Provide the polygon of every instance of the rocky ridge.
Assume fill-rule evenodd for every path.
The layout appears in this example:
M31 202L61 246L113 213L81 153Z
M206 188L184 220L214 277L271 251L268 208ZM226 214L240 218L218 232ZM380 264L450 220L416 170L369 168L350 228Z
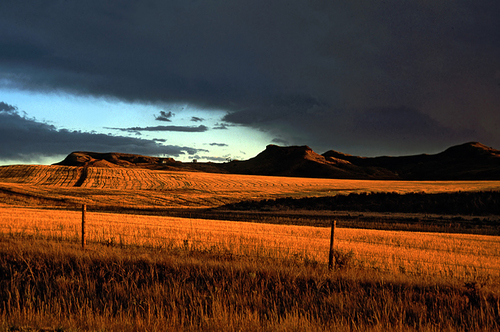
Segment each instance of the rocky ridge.
M275 145L268 145L266 149L253 158L243 161L234 161L223 163L185 163L169 158L152 157L131 154L117 153L73 152L57 165L93 167L137 167L162 170L178 170L257 175L326 178L353 179L432 180L500 180L500 151L486 146L477 142L471 142L451 147L440 153L393 157L386 156L376 157L359 157L332 150L319 154L315 152L308 146L296 146L282 147Z

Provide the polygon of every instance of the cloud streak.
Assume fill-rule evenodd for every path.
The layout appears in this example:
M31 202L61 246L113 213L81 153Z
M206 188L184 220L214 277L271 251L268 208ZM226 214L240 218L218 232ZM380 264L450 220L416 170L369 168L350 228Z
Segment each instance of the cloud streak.
M170 111L168 113L164 111L161 111L159 116L155 116L155 119L158 121L162 121L171 122L171 119L175 114Z
M195 122L203 122L204 120L204 119L199 117L193 116L190 121Z
M194 154L200 151L207 151L190 147L158 144L155 140L142 139L127 137L58 129L51 125L20 115L15 106L0 102L0 140L2 144L0 150L0 160L9 160L28 161L35 160L40 157L53 157L64 156L73 151L118 152L152 155L165 155L176 157L186 154Z
M368 2L359 0L336 2L287 0L267 1L187 1L183 0L138 2L133 0L69 2L7 1L0 3L0 82L12 88L40 91L64 91L76 94L115 98L132 102L157 103L184 103L201 108L228 111L223 122L257 128L293 144L307 144L319 150L335 147L352 151L376 141L379 150L398 152L406 148L391 144L401 136L397 129L407 126L408 119L417 116L431 124L431 138L424 148L442 149L443 145L466 139L481 140L488 144L500 146L497 130L500 125L500 66L500 4L497 0L425 1L412 2L396 0ZM412 149L424 149L417 143L429 135L428 129L406 131L406 141ZM156 120L169 121L171 112L162 112ZM136 130L163 130L153 127ZM217 129L226 129L222 123Z
M130 132L140 132L144 131L153 132L184 132L199 133L207 131L209 128L203 125L195 126L180 126L172 125L170 126L158 126L140 127L118 128L106 128L109 129Z
M218 130L227 130L230 125L229 125L225 123L216 123L214 127L211 129Z

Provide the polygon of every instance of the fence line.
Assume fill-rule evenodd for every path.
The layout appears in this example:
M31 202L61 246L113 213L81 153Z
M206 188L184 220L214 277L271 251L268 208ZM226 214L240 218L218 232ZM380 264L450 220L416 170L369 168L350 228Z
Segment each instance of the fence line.
M500 273L498 265L494 267L463 264L457 261L459 255L472 255L468 251L414 246L410 247L395 243L354 239L334 238L333 221L330 242L326 236L328 229L319 229L311 236L305 236L298 234L293 234L293 230L289 232L278 232L271 234L267 231L253 231L239 230L234 227L224 227L217 225L213 227L191 227L186 224L186 218L172 218L184 222L186 227L140 222L100 221L98 226L92 223L92 214L88 215L84 205L82 209L81 230L77 221L73 224L62 223L58 226L45 228L36 226L26 227L16 227L12 225L0 225L1 233L20 234L32 234L51 237L77 240L80 235L83 249L88 241L112 244L119 244L128 245L137 242L145 246L151 245L161 247L169 243L178 247L205 248L213 249L218 246L234 247L238 246L240 252L247 256L252 256L252 250L258 254L266 252L276 254L282 251L289 255L302 254L302 258L313 257L321 257L324 262L328 257L328 266L333 267L332 257L333 251L341 248L348 248L355 253L355 260L388 259L387 255L373 252L367 253L356 249L359 244L367 244L371 246L383 245L394 250L424 250L430 253L447 253L455 257L455 262L442 262L423 259L415 259L399 256L393 251L389 260L395 263L404 261L414 265L423 264L438 267L461 268L475 271L479 270ZM126 226L137 233L133 234L115 230L118 226ZM500 255L484 253L480 256L498 260L500 265ZM261 242L253 245L244 241L262 237ZM477 238L479 242L500 244L500 241L493 241ZM292 246L293 242L306 244L302 246ZM273 239L261 247L266 238ZM300 230L302 226L293 226ZM160 233L169 235L163 237ZM118 239L121 243L114 243ZM330 243L330 250L328 250L328 243ZM318 246L312 246L311 242ZM369 265L370 261L364 263ZM384 269L382 265L378 268Z
M444 252L448 252L456 254L468 254L471 252L465 251L450 250L444 249L423 247L417 246L403 246L399 244L396 244L379 241L367 241L351 239L347 240L337 238L336 241L341 242L377 245L381 245L406 249L415 249L429 251ZM268 232L235 231L224 229L202 228L192 229L198 232L207 230L207 233L219 233L239 235L257 235L268 234ZM127 223L127 225L140 226L149 226L157 229L185 231L187 227L175 227L162 225L141 223ZM30 228L36 231L58 232L63 231L67 231L66 227L71 227L71 225L60 225L65 228L58 227L54 228L41 228L37 226ZM10 225L4 225L0 224L0 229L17 230L25 230L29 227L18 227ZM308 236L289 235L280 233L280 237L288 237L294 239L312 239L312 237ZM114 234L118 236L138 236L124 233L115 232ZM141 235L142 238L156 238L159 236L153 236ZM78 226L76 223L70 231L78 231ZM494 255L482 254L483 256L500 257L500 255ZM498 244L500 240L498 241L486 241L491 243ZM117 222L113 222L117 224L124 224Z
M456 255L461 254L470 254L469 251L433 248L417 246L401 246L400 244L396 244L379 241L368 241L349 239L350 240L335 238L337 243L363 244L378 245L382 245L390 247L405 249L413 249L432 252L436 252L451 253ZM203 232L205 231L211 235L213 233L220 233L232 235L261 235L268 234L268 232L263 232L235 231L226 229L202 228L198 227L192 231ZM147 226L159 229L168 230L185 231L187 227L177 227L153 224L141 223L127 223L127 225L138 226ZM41 232L78 231L78 225L74 224L73 229L51 228L47 228L33 227L34 231ZM149 239L162 238L158 236L138 235L132 235L118 232L114 232L113 236L132 237L139 237L145 239ZM287 237L296 240L302 239L307 240L313 239L313 237L292 235L288 235L280 233L280 237ZM0 225L0 229L6 229L10 231L19 230L26 230L26 227L17 227L9 225ZM500 255L488 254L481 254L481 256L494 257L500 257ZM498 241L483 241L491 243L498 244L500 240ZM122 225L124 223L116 222L110 222L114 224ZM70 225L64 225L64 227L70 227ZM315 249L308 249L313 251ZM163 237L165 239L169 238Z
M461 267L465 269L481 270L488 271L499 272L497 268L481 266L474 266L455 263L446 263L423 260L415 260L402 257L398 257L397 260L412 263L424 263L430 265L440 266L444 265L450 267ZM275 250L292 249L296 252L308 252L314 252L326 254L327 250L314 249L302 247L297 247L295 248L283 246L266 246L266 250ZM219 245L222 244L218 241L194 240L189 240L190 244L195 243ZM236 256L254 257L258 258L267 257L272 257L269 255L253 255L248 252L243 253L245 254L230 253ZM361 258L385 257L383 255L371 254L370 255L357 252L355 254ZM134 238L138 236L127 234L118 233L117 236ZM169 240L172 238L157 236L159 237L146 237L149 238L163 240ZM383 268L377 265L376 269L390 272L394 270L387 268ZM256 245L244 245L247 249L260 248ZM79 238L80 234L75 234L73 239L76 243ZM53 238L60 239L61 237L56 235L50 236L44 236L47 238ZM100 241L101 243L111 245L120 245L112 242L107 243ZM55 233L61 231L58 229L48 229ZM67 235L64 239L71 240ZM345 241L343 242L352 243L349 241ZM212 245L209 249L213 249ZM303 257L307 259L307 256ZM146 243L144 246L147 247Z
M437 262L426 260L418 260L401 257L397 257L397 260L404 261L411 263L423 263L431 265L442 266L470 268L475 269L498 272L498 268L479 266L473 266L455 263L449 263ZM266 249L276 250L277 249L286 249L293 250L297 252L310 252L323 253L326 255L327 250L315 249L303 247L270 246L266 246ZM108 239L112 240L116 237L128 238L145 238L163 240L171 240L172 238L160 236L140 236L122 233L117 233ZM194 243L210 244L217 245L221 244L221 241L198 240L189 239L189 242ZM366 254L359 252L354 253L360 257L368 258L381 257L381 258L386 256L375 254ZM46 231L56 233L61 232L61 229L36 229L35 232ZM247 248L258 248L258 245L242 245ZM350 241L340 240L337 242L355 243L360 241ZM73 238L74 241L78 241L80 234L75 234ZM18 229L22 232L17 232L17 234L22 235L24 234L26 229ZM7 227L0 227L4 229L9 229L11 234L15 234L11 228ZM244 254L243 256L263 257L261 255L254 255ZM61 238L60 236L54 235L48 235L49 238ZM72 240L69 236L64 236L64 239ZM491 257L500 257L495 255L487 255ZM117 242L112 245L119 245ZM179 242L185 241L187 240L179 240ZM147 243L143 245L147 248ZM391 271L390 269L386 269L386 271ZM238 256L240 255L236 254L234 255Z
M36 227L31 229L35 232L44 232L56 234L59 233L73 233L75 242L80 236L77 227L73 229L49 228L40 228ZM135 235L123 233L114 233L109 239L118 237L124 238L169 240L173 238L170 237L162 236L157 236ZM266 246L266 248L277 249L275 248L287 249L306 250L312 252L323 253L327 250L321 249L316 249L308 247L295 247L273 246ZM0 226L0 229L8 230L8 233L15 234L24 234L31 228L17 228L9 226ZM453 266L458 265L453 263L439 263L428 260L415 260L402 257L398 257L398 259L410 262L419 262L428 264L443 265L443 264ZM358 243L373 244L381 244L380 242L376 243L366 242L368 241L345 240L337 239L336 242L340 242L346 244L354 244ZM199 243L220 244L221 241L200 240L190 239L183 240L179 239L179 241L185 241L187 240L194 243ZM369 255L360 252L356 252L357 255L365 257L384 257L384 256L373 253ZM453 252L436 249L424 249L428 251L439 251L448 252L454 254L467 254L467 252ZM482 254L483 257L499 258L499 255ZM496 268L478 267L482 269L489 269L493 270ZM66 234L65 238L71 241L71 238ZM419 247L411 247L411 249L423 249ZM94 233L98 233L98 230L94 230ZM398 247L400 246L388 245L394 247ZM294 235L290 237L295 239ZM304 238L311 239L306 237L299 237ZM233 232L232 233L237 234L237 232ZM246 246L251 247L251 245L247 245ZM249 234L251 233L247 232L245 233Z

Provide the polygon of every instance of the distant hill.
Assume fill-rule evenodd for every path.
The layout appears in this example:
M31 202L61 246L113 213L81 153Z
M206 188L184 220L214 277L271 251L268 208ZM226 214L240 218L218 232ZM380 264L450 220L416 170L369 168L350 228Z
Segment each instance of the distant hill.
M393 178L393 174L382 168L367 167L359 166L345 159L321 155L314 152L309 146L301 146L281 147L274 145L268 145L265 150L255 157L246 161L233 161L223 166L230 173L260 175L286 176L303 177L328 178L340 178L344 179L361 178L378 178L380 179Z
M226 172L212 163L183 163L172 158L153 157L133 154L119 153L114 152L106 153L89 152L81 151L77 151L71 153L62 161L54 165L72 166L93 167L115 167L138 168L177 171L200 171L214 173Z
M282 147L274 145L268 145L265 150L255 157L245 161L232 161L228 163L183 163L170 158L151 157L130 154L114 153L73 152L57 165L96 167L136 167L152 169L183 170L238 174L282 176L349 179L436 180L500 180L500 151L488 147L478 142L471 142L451 147L440 153L431 155L427 154L395 157L364 157L354 156L331 150L321 155L315 152L309 146L298 146Z
M178 163L172 158L164 158L145 156L133 154L119 153L102 153L78 151L70 154L62 161L55 164L58 165L72 166L115 167L119 166L126 167L141 167L139 166L150 167L153 165L170 165Z
M265 150L255 157L246 161L234 161L224 165L224 169L231 173L265 175L356 179L391 179L414 180L496 180L500 179L500 151L488 147L478 142L471 142L451 147L440 153L432 155L425 154L408 156L392 157L375 157L369 158L349 155L332 150L320 155L307 146L280 147L275 145L269 145Z
M464 144L451 147L440 153L431 155L426 154L397 157L378 157L368 158L345 155L335 151L329 151L323 154L326 157L337 157L342 156L343 159L353 164L363 168L370 167L380 169L384 169L393 174L393 179L416 180L487 180L500 179L500 151L491 148L477 142L470 142Z

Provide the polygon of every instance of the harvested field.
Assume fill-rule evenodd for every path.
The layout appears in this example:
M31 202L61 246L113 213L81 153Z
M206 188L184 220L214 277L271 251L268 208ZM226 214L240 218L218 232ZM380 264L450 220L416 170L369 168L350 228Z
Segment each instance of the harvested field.
M85 204L132 207L208 208L246 200L283 197L330 196L341 193L384 192L395 192L400 193L421 192L430 193L443 192L500 190L500 181L404 181L320 179L222 174L195 172L180 172L162 171L131 168L117 168L54 166L15 165L0 167L0 204L17 205L58 205Z

